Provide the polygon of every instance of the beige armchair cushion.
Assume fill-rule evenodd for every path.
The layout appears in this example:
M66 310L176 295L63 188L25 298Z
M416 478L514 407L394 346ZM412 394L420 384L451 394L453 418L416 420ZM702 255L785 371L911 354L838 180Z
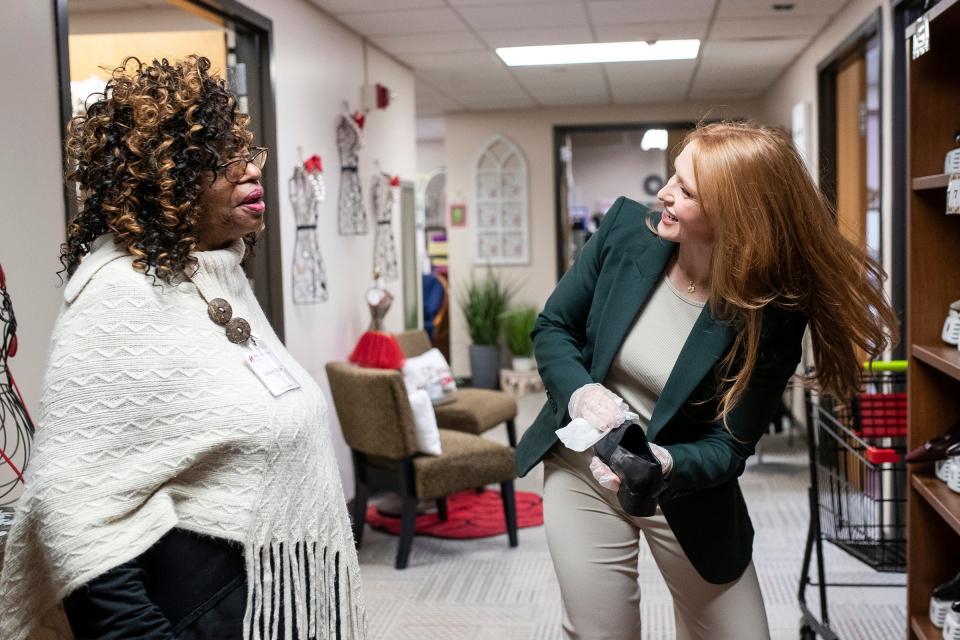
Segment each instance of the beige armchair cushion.
M467 489L513 480L516 476L513 449L484 438L460 432L440 429L441 442L443 453L440 457L420 456L414 459L417 496L422 499L434 499Z
M517 403L512 396L504 392L486 389L462 388L455 392L454 401L434 407L438 425L442 429L449 429L479 434L506 421L514 419L517 414Z

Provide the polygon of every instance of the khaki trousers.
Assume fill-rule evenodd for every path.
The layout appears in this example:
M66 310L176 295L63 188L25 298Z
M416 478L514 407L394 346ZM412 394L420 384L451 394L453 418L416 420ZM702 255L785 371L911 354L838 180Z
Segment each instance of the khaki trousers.
M544 511L547 540L561 589L564 637L570 640L637 640L641 639L640 592L638 581L639 538L642 533L673 598L677 640L769 640L769 632L763 600L753 562L738 580L724 585L710 584L701 577L686 556L659 508L653 517L639 518L627 515L621 509L615 493L600 486L588 470L592 452L576 453L559 444L545 457L544 492Z

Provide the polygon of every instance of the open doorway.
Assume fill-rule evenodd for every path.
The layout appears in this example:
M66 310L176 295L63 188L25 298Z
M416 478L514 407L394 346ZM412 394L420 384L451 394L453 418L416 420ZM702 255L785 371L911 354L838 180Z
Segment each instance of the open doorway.
M693 122L669 123L559 126L554 128L555 160L555 186L557 209L557 280L572 266L584 244L596 230L613 201L622 195L652 207L656 205L656 194L673 173L673 163L685 134L696 126Z
M276 149L274 101L269 73L272 25L270 20L233 0L221 0L215 7L202 0L113 0L108 3L97 0L56 0L60 75L62 136L68 119L84 111L87 97L103 90L112 70L130 55L144 62L163 57L173 61L195 53L211 59L212 70L221 74L238 97L241 110L249 115L256 145ZM244 265L260 303L281 341L284 335L279 215L267 215L265 229L257 245L257 251ZM263 173L267 211L279 212L276 154L270 154ZM76 195L67 191L65 195L67 216L71 219L76 209Z

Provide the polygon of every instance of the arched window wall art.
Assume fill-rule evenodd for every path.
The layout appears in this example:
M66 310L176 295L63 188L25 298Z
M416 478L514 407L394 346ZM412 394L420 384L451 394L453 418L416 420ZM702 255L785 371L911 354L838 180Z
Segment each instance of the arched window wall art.
M496 136L482 148L477 160L475 177L476 195L475 263L500 265L527 264L529 260L528 180L526 161L517 146L501 136Z

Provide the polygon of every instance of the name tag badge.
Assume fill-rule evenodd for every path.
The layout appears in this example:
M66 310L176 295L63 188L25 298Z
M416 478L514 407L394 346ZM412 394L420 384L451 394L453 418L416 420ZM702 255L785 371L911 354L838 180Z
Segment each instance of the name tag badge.
M298 383L286 369L272 350L266 343L256 340L252 335L246 345L242 346L244 358L247 364L262 383L275 398L282 394L300 387Z

